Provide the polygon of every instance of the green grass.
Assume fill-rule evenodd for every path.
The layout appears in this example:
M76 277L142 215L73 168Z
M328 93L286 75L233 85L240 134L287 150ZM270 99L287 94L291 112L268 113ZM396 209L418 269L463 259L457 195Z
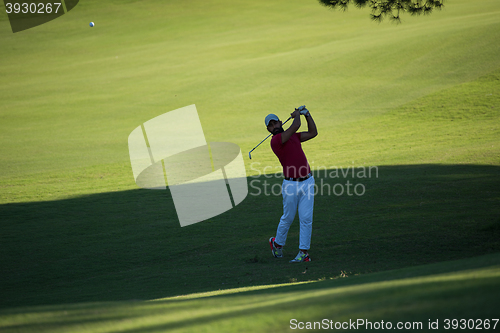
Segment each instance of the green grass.
M2 180L46 172L74 174L74 169L109 166L121 172L129 164L126 137L139 124L160 114L186 105L197 104L207 141L231 141L248 151L266 135L262 119L270 110L284 117L296 106L306 104L321 124L320 130L330 133L362 118L368 118L433 92L476 79L500 67L497 55L499 51L498 4L493 0L471 4L465 1L454 3L428 17L407 18L403 25L375 24L368 19L368 11L331 12L314 1L286 6L284 1L237 3L194 1L149 2L139 1L128 3L83 1L72 11L51 23L13 35L6 21L1 22L1 79L2 116L1 127L2 153ZM340 161L321 156L323 165ZM96 22L96 28L88 28L88 21ZM328 149L331 138L321 148ZM135 184L129 181L128 190Z
M0 15L0 286L0 327L2 331L131 331L288 331L291 317L305 321L354 319L426 321L430 319L494 317L498 308L500 233L500 21L498 1L449 1L444 10L425 17L404 17L401 25L371 23L367 10L329 11L315 2L256 1L248 2L222 1L87 1L56 21L13 35L5 16ZM237 207L208 221L180 228L170 192L139 190L133 180L126 139L136 126L162 113L196 103L207 141L232 141L242 148L250 187L248 197ZM279 186L279 163L266 143L253 152L251 161L245 154L267 135L262 121L270 111L284 118L294 107L305 103L318 123L319 137L303 145L321 192L315 198L312 262L306 265L288 265L298 246L297 224L290 231L284 262L270 258L267 240L274 232L281 212L281 197L256 193ZM363 196L325 193L336 185L347 183L365 187ZM362 179L358 173L344 177L338 168L376 166L378 173Z
M298 283L260 287L250 287L162 299L145 302L134 301L89 303L23 308L0 311L0 325L4 332L116 332L260 332L264 331L287 332L295 325L318 322L323 325L326 318L327 326L364 320L357 329L371 331L367 323L390 325L394 328L400 323L427 330L430 322L437 323L441 332L452 324L446 320L475 318L475 325L481 323L481 328L486 328L485 319L497 318L500 303L498 299L500 277L499 254L466 260L454 261L391 271L375 274L352 276L302 284ZM490 329L498 323L490 321Z

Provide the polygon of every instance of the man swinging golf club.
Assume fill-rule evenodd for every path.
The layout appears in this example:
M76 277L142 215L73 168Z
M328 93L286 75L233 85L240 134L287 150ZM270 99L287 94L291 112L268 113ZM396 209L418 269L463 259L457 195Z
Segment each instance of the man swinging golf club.
M288 232L298 209L300 226L299 253L290 263L305 262L311 261L308 252L311 240L313 216L314 194L314 180L306 157L300 144L317 136L317 129L314 120L304 105L292 112L293 124L285 131L282 127L282 123L275 114L266 115L265 122L268 131L273 135L271 142L271 148L278 158L283 168L284 179L282 184L283 212L277 229L276 236L269 239L273 256L277 258L283 258L282 249L286 242ZM306 118L308 128L307 132L297 132L301 125L301 114Z

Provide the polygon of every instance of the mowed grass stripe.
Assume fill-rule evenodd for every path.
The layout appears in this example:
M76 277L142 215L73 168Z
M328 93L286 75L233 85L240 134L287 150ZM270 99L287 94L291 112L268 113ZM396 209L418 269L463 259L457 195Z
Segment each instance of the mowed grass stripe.
M343 127L329 132L328 127L323 124L324 120L319 115L318 126L321 133L314 144L306 144L305 148L311 164L314 168L320 168L400 164L439 163L470 163L497 164L499 154L497 140L500 136L498 124L499 90L499 71L494 72L475 81L457 86L422 98L390 112L386 115L373 116L367 120L345 123ZM129 162L124 162L83 168L74 168L61 172L44 173L40 171L32 175L19 174L3 182L1 199L5 202L52 200L65 197L98 192L115 191L136 188L132 178ZM247 174L251 176L268 172L278 172L281 167L265 142L255 153L253 161L246 160ZM17 172L23 165L8 165L5 171ZM107 142L99 147L112 151L112 146ZM65 157L79 156L82 151L76 150ZM83 147L97 145L93 138ZM98 162L98 156L92 156L89 160ZM54 150L59 150L60 146L54 146Z
M198 1L189 5L178 2L135 2L127 4L88 2L58 20L21 34L3 33L1 93L2 107L1 137L4 153L0 162L4 178L54 171L61 172L68 168L89 167L128 161L126 138L133 128L161 113L195 103L198 107L207 140L236 142L247 152L265 135L261 120L269 110L285 118L292 107L306 103L327 131L378 114L432 92L477 78L498 67L498 28L496 2L487 1L476 3L461 2L429 17L407 18L404 25L376 24L367 20L368 12L353 10L346 13L331 12L315 3L294 3L285 7L284 2L247 4L218 2L213 8ZM335 143L328 138L320 149L327 149ZM95 29L87 26L90 19L98 23ZM236 125L226 127L225 121Z

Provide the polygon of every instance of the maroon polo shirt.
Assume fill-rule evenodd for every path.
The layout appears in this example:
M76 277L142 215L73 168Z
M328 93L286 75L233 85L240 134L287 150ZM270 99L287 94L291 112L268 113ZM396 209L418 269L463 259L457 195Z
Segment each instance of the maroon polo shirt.
M307 176L310 172L310 167L302 148L300 139L301 135L300 133L294 133L289 140L282 144L281 133L278 134L273 136L271 140L271 147L273 151L278 158L283 168L284 177L299 178Z

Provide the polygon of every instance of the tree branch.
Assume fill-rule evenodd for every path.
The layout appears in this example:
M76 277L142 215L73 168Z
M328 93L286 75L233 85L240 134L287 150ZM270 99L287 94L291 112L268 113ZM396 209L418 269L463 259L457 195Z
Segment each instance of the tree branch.
M427 15L431 14L434 9L441 9L444 5L444 0L317 0L323 5L329 8L343 10L341 11L346 11L350 3L352 3L358 8L362 8L368 5L372 10L370 16L372 20L380 22L382 21L384 17L389 16L390 19L399 23L401 23L400 14L407 12L411 15L420 15L422 14Z

